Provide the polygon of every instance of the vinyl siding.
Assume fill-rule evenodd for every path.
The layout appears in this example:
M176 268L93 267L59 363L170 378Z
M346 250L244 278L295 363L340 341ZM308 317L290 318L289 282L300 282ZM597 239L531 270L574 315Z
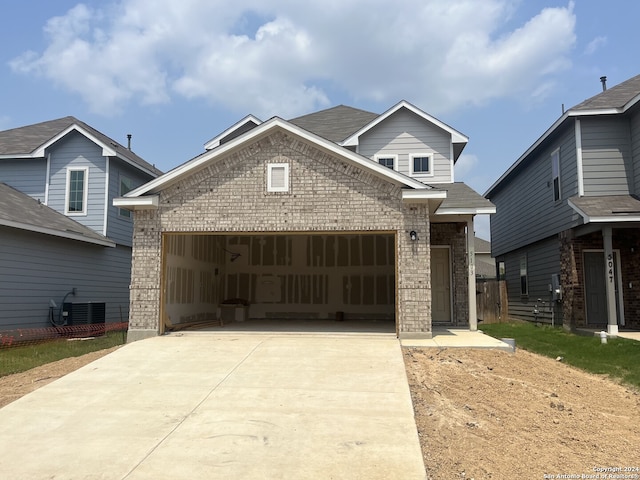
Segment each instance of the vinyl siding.
M630 127L628 118L605 116L607 117L586 118L581 121L584 182L584 192L585 196L614 195L624 195L634 193L633 181L634 177L631 149Z
M551 321L549 284L551 283L551 274L560 274L560 248L557 235L499 257L497 261L505 261L505 277L507 284L509 315L512 318L524 320L535 320L534 309L537 302L540 311L538 321ZM522 296L520 292L520 259L524 254L527 258L528 296ZM561 308L557 307L554 312L556 325L561 323ZM544 303L538 302L539 298Z
M120 209L113 205L113 198L120 196L120 177L124 176L132 181L132 188L136 188L141 185L151 180L151 176L145 174L116 158L111 158L109 166L109 182L107 236L119 244L128 246L132 246L133 222L133 216L129 217L120 216Z
M491 195L490 199L496 206L496 214L490 216L491 230L492 253L495 257L551 236L577 225L580 221L578 215L567 205L567 199L577 193L576 147L573 122L569 122L569 125L543 145L525 162L504 181L502 186ZM560 148L560 169L561 199L555 203L553 196L551 153Z
M53 299L59 306L65 294L75 287L79 291L75 297L70 296L67 301L80 302L106 302L106 322L128 321L129 289L131 270L131 248L125 247L108 248L6 227L0 227L0 306L0 329L48 327L49 300Z
M87 215L69 215L75 220L99 233L104 234L104 205L106 200L105 189L106 167L106 159L102 155L102 149L82 135L76 132L72 132L50 148L51 156L50 185L48 205L61 213L65 213L67 169L75 167L88 167L88 180Z
M0 160L0 182L7 184L20 191L44 203L45 199L46 159L40 158L38 159L4 159Z
M636 111L630 118L631 149L634 169L634 192L636 193L640 192L640 111Z
M376 155L393 154L398 156L396 170L406 175L411 176L411 169L409 162L410 154L427 153L433 153L433 175L412 175L416 179L429 183L451 182L451 135L438 127L427 122L413 113L403 108L360 137L358 150L361 155L374 159Z

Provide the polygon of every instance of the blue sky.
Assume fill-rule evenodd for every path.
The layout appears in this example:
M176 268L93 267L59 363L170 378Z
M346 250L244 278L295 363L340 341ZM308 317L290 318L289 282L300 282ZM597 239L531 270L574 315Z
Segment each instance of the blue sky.
M128 133L133 134L132 149L165 172L202 152L204 143L249 113L264 120L276 115L286 119L341 104L381 113L403 98L470 137L470 141L456 167L456 178L482 193L561 115L562 111L601 91L600 76L606 75L610 87L640 73L638 61L640 3L623 0L596 1L510 0L312 0L304 2L288 0L239 0L232 2L209 0L91 0L81 3L73 0L2 2L0 38L0 130L73 115L124 144ZM488 219L478 218L477 235L489 239Z

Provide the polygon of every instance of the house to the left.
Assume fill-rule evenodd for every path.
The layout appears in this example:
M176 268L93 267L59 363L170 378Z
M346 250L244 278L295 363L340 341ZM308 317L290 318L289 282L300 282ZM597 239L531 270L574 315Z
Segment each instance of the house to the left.
M128 319L132 246L132 223L131 212L112 206L112 200L160 175L160 171L133 152L130 143L125 147L78 119L70 116L0 132L0 330L43 327L51 325L93 323L97 321L116 322Z

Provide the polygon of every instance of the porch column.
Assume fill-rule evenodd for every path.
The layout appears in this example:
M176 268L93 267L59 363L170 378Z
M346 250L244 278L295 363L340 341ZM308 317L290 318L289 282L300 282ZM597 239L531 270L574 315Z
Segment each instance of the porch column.
M475 245L474 241L475 237L474 224L474 217L470 216L467 220L467 245L468 267L468 292L469 326L471 331L478 331L476 300L476 287L475 264Z
M615 278L614 256L612 244L612 228L609 226L603 228L603 236L605 263L605 273L608 321L608 335L617 335L618 331L616 305Z

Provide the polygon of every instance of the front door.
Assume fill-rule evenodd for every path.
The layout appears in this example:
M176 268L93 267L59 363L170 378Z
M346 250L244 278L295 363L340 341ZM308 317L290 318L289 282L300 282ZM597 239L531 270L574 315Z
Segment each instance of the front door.
M586 323L589 325L606 325L608 322L608 314L604 256L604 252L600 251L586 251L584 254L584 274L586 317ZM620 323L620 312L617 271L617 256L614 252L614 258L613 262L614 270L613 275L615 283L617 323Z
M432 323L452 323L451 312L451 284L449 247L432 247L431 252L431 272L432 294Z

